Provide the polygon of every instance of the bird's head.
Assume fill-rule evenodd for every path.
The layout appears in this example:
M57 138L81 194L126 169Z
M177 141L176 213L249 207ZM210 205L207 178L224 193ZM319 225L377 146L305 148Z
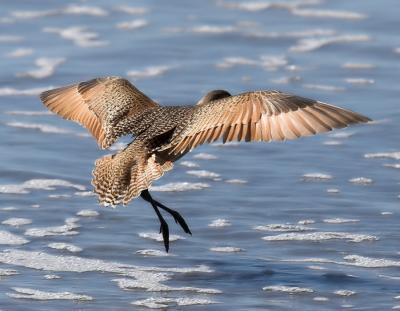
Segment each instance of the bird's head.
M224 90L214 90L209 92L198 101L196 105L202 105L212 101L231 96L232 95L228 92Z

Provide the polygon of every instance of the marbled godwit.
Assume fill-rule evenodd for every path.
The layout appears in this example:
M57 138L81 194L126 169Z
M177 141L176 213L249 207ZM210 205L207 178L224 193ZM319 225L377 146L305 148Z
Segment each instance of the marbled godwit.
M96 161L94 170L92 183L101 203L107 205L126 204L134 198L140 196L152 205L158 217L166 251L169 249L169 228L161 213L159 208L171 214L185 232L192 234L183 217L176 211L169 208L152 198L148 190L152 182L162 176L166 171L171 170L175 161L200 144L212 142L222 138L223 142L232 141L278 141L306 136L345 127L350 124L366 122L371 120L357 113L310 99L275 91L255 91L232 96L227 91L217 90L209 92L195 106L177 106L163 107L154 102L125 79L117 77L105 77L43 92L40 97L44 104L52 111L66 119L76 121L88 129L95 138L101 148L108 148L121 136L131 134L136 138L123 150L113 155L104 156Z

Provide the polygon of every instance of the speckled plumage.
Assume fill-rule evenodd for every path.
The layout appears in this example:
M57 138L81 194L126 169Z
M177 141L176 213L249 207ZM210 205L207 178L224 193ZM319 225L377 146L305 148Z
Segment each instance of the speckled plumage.
M355 123L368 122L368 118L354 112L309 99L276 91L255 91L232 96L227 92L220 90L210 92L194 106L163 107L154 102L126 80L118 77L105 77L41 93L41 99L48 108L65 118L78 122L87 128L93 134L101 148L107 148L123 135L132 134L136 139L123 150L113 156L106 156L96 161L92 182L101 203L115 205L121 203L126 204L150 186L153 181L161 177L165 171L172 169L173 162L195 147L206 142L212 142L222 138L224 142L233 140L258 141L267 141L291 139L328 131Z

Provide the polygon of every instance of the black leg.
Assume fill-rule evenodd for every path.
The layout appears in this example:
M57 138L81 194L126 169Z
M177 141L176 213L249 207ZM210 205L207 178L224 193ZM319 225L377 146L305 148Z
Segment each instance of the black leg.
M141 197L152 204L153 204L169 213L174 218L175 222L179 224L181 226L185 233L192 234L186 222L179 212L176 211L167 207L161 203L153 199L150 194L148 190L147 189L143 191L142 190Z
M160 222L160 232L163 236L163 240L166 252L170 251L169 250L169 230L167 222L165 220L161 214L157 206L151 197L148 191L146 190L141 193L141 197L145 200L150 203L155 211Z
M178 212L174 210L169 208L155 200L152 201L160 208L172 215L176 223L177 223L181 226L185 233L192 235L192 234L186 222L182 216Z

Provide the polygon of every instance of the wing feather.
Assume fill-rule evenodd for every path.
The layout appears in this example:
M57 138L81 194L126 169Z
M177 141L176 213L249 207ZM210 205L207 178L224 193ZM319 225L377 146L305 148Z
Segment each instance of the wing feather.
M245 93L208 102L194 107L192 115L184 126L174 134L170 144L163 148L169 152L167 153L178 155L186 152L205 142L212 142L221 138L225 142L234 140L245 141L257 140L264 141L294 139L301 137L329 131L335 128L342 128L351 124L367 122L371 120L355 112L299 96L273 91L257 91Z
M132 85L128 80L117 77L105 77L91 80L72 85L43 92L40 97L43 102L48 109L58 114L65 119L76 121L89 130L89 131L96 139L100 147L105 148L109 147L117 139L122 135L126 134L120 125L118 128L120 132L115 132L115 126L129 117L139 115L145 111L152 108L158 107L158 105Z

